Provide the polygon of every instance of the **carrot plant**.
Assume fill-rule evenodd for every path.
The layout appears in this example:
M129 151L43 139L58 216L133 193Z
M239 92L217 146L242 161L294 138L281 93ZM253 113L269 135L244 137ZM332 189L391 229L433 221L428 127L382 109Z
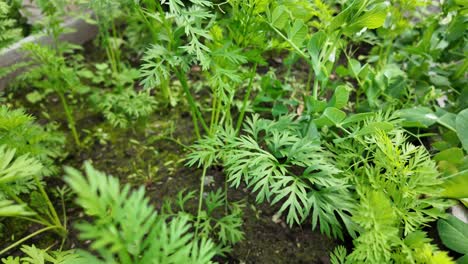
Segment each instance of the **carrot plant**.
M48 231L52 231L58 234L65 240L67 234L66 219L61 219L44 189L43 183L40 182L40 173L42 166L37 160L28 156L27 154L15 157L15 149L8 149L4 144L0 148L0 189L2 196L0 199L0 217L9 217L26 220L43 226L42 228L20 239L0 250L0 255L5 253L35 236ZM25 201L19 195L29 189L31 201ZM37 192L31 192L30 189L37 189Z
M461 1L440 2L393 0L310 1L306 0L243 0L215 1L198 0L126 1L92 0L78 2L92 9L99 31L98 42L106 52L102 56L93 53L90 59L69 55L77 49L58 40L65 31L60 25L67 0L38 1L45 15L43 22L53 41L50 47L29 44L24 47L37 67L28 74L34 86L58 94L77 146L80 139L68 99L71 95L83 106L89 106L118 130L110 131L106 125L88 128L90 122L83 122L90 136L86 141L90 148L75 156L78 160L106 156L85 151L98 149L92 140L99 139L99 148L112 149L112 142L128 143L121 136L136 136L137 140L130 139L131 149L110 157L136 157L137 161L129 161L137 175L145 167L144 186L136 190L84 163L85 175L67 166L65 180L77 196L76 202L87 215L76 226L82 240L90 242L89 248L70 251L52 250L23 245L24 258L9 258L4 261L29 263L41 259L58 262L87 263L212 263L213 258L226 257L249 235L242 231L244 202L234 201L227 196L229 187L249 192L257 204L274 206L277 216L289 226L307 225L336 240L349 241L346 247L338 246L330 255L330 263L454 263L454 254L436 246L427 230L438 219L442 229L463 228L446 215L447 208L466 198L467 146L466 35L466 4ZM54 231L66 238L66 215L58 217L41 180L59 170L53 164L61 152L62 137L32 124L32 118L3 106L0 110L0 156L0 215L27 219L44 227L37 232ZM164 178L158 166L177 162L148 158L163 148L170 149L173 142L187 150L186 166L200 168L199 191L179 191L174 199L164 199L158 213L146 197L155 182ZM170 121L170 138L160 131L166 129L152 113L189 111L188 138L173 139L175 119ZM445 244L463 254L467 253L448 236L441 235ZM148 124L143 134L152 136L147 140L139 137L138 124ZM35 199L45 201L46 207L35 207ZM210 184L211 175L225 177ZM19 240L4 251L20 245L24 240ZM195 143L188 147L186 142L194 139ZM128 171L118 166L115 172ZM451 232L453 239L461 237Z
M77 203L96 221L90 222L84 221L76 225L83 239L88 239L92 241L91 248L98 254L92 254L83 250L79 252L81 263L107 263L116 261L120 263L210 263L216 252L214 243L210 240L205 238L200 239L194 236L190 230L191 226L188 221L187 217L179 216L172 219L162 214L158 214L150 204L143 188L131 192L129 184L121 187L118 180L94 169L90 163L85 163L86 177L78 171L71 168L66 169L67 174L66 181L77 194ZM112 214L108 215L111 208Z
M47 47L30 43L23 46L24 50L28 52L33 62L39 65L31 72L27 73L29 77L42 80L35 83L42 89L51 89L58 95L67 119L69 128L71 132L76 145L79 147L81 143L78 131L76 127L76 123L73 112L67 98L68 92L73 92L73 89L81 88L82 84L72 68L67 66L63 54L58 54L57 51ZM47 79L43 80L40 78L44 78L47 75Z

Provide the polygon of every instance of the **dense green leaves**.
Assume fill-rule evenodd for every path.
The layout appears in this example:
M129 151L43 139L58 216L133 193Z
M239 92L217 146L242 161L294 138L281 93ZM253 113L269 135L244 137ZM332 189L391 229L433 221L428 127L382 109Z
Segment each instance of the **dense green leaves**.
M165 106L178 107L172 111L183 115L190 110L193 124L182 127L190 134L192 129L198 141L188 149L187 165L202 167L197 215L185 203L197 196L193 190L176 196L177 211L166 201L160 214L155 211L142 187L136 189L96 170L89 164L85 165L86 177L76 170L67 168L66 182L70 185L86 215L76 226L82 240L90 240L89 251L58 252L23 246L24 258L7 258L8 263L50 262L101 263L209 263L215 255L224 255L243 238L242 204L231 200L227 186L251 190L258 203L267 202L275 206L290 227L307 222L328 236L342 239L348 235L354 239L350 255L340 246L331 257L332 263L453 263L449 255L436 247L422 230L433 221L446 216L445 211L453 203L445 198L466 198L467 124L466 54L465 7L459 0L439 2L396 0L311 1L305 0L231 0L224 2L202 0L124 1L96 0L84 1L94 12L99 29L99 50L83 57L74 46L61 43L58 36L67 31L60 26L67 1L37 1L44 15L42 22L54 39L51 46L28 44L23 47L36 67L23 77L35 90L26 94L27 104L13 102L14 89L7 90L6 105L24 105L60 101L76 142L80 145L80 129L76 129L72 108L79 110L79 124L92 131L107 131L108 125L91 123L86 115L98 112L114 127L132 130L119 135L140 137L149 135L160 140L168 138L175 142L191 142L192 138L173 139L181 134L170 125L169 134L159 135L160 123L153 123L153 112L167 113ZM60 222L68 221L54 210L55 201L49 200L40 177L54 173L53 161L63 154L64 137L51 133L55 124L43 129L33 123L32 117L3 106L0 113L0 216L28 218L44 228L36 232L53 230L65 239L67 232ZM144 149L136 154L141 161L132 163L139 173L141 165L148 166L147 188L153 187L153 171L164 165L147 158L146 145L138 144ZM217 176L221 171L226 174L226 190L205 191L209 172ZM10 37L9 10L0 1L0 27L5 33L0 42ZM454 238L449 247L465 251L450 219L439 223ZM42 105L33 112L42 111L40 122L55 121L61 126L63 117L50 116ZM61 188L57 194L65 208L67 193ZM85 150L69 157L77 160L90 155ZM19 64L1 73L10 72L23 66ZM98 149L90 139L90 150ZM247 111L251 117L244 121Z
M23 109L11 109L6 106L0 106L0 145L7 145L11 149L15 149L16 153L16 156L26 155L26 154L38 160L43 166L40 174L46 175L50 175L56 172L56 168L53 160L64 154L63 153L62 147L64 142L64 138L63 134L50 130L53 127L45 128L37 124L34 117L25 113Z
M355 228L350 219L350 214L354 206L347 186L334 176L340 172L334 165L332 155L321 148L319 142L302 134L301 125L293 116L285 116L276 121L272 120L262 119L255 115L247 121L245 129L246 134L236 138L228 138L228 144L223 156L224 164L230 185L237 187L244 181L256 194L257 202L269 201L273 204L282 203L278 213L286 212L286 220L289 225L300 224L310 215L312 219L313 229L320 223L320 229L323 233L337 237L343 236L340 220L344 222L349 233L354 234Z

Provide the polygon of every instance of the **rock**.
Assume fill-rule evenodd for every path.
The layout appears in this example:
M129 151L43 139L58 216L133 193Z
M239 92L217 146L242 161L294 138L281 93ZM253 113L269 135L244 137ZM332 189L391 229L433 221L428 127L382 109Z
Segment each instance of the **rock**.
M467 223L468 225L468 209L462 205L457 205L452 207L451 208L451 214L453 215L465 223Z

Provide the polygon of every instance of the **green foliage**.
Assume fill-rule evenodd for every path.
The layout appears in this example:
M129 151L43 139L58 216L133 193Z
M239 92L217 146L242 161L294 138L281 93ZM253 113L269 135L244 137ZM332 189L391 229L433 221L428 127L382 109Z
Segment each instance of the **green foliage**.
M73 137L77 146L81 145L78 133L76 129L75 121L73 114L65 96L67 92L77 93L88 90L84 89L78 76L73 68L68 66L65 62L64 52L69 51L70 45L60 45L56 42L55 49L33 43L25 43L22 47L29 55L33 63L38 64L32 71L26 74L26 78L31 78L35 86L44 90L50 89L58 94L65 112L70 130L72 131Z
M353 251L349 256L351 262L360 263L389 263L392 256L392 246L397 244L399 238L398 219L397 214L392 207L389 199L385 196L383 192L376 191L372 191L367 194L361 195L361 203L356 215L353 216L355 221L365 230L357 239L353 241L356 245Z
M52 48L33 43L25 43L22 47L31 58L33 63L38 64L38 67L34 68L25 76L31 78L35 86L42 89L51 89L55 92L63 93L73 91L72 89L76 89L80 88L81 84L78 76L74 73L74 69L68 66L65 61L65 57L61 56L57 51ZM44 75L48 78L43 79Z
M458 173L451 175L448 177L444 179L444 181L441 186L444 190L442 194L442 195L446 197L459 199L468 198L468 191L466 187L468 183L468 170L465 170Z
M84 208L86 214L94 218L93 222L83 221L76 226L80 233L81 239L92 240L91 247L97 254L96 256L89 253L80 252L85 263L212 263L211 259L215 254L213 242L206 238L198 239L189 231L191 227L186 217L176 217L168 220L164 215L158 215L145 196L144 188L131 192L129 185L120 186L119 181L115 178L104 174L94 169L89 163L85 163L86 178L77 170L70 168L66 168L67 176L66 181L77 195L77 203Z
M5 145L0 145L0 195L0 216L6 216L10 217L21 216L25 216L33 214L30 210L27 209L25 204L17 204L10 200L5 200L10 194L16 194L29 191L34 188L33 177L41 171L42 165L36 160L30 157L26 154L15 158L15 149L7 149Z
M0 255L17 246L23 241L29 238L49 230L55 230L58 234L63 236L67 232L66 227L63 226L40 181L38 175L43 167L36 159L28 157L28 154L22 155L16 158L14 149L7 149L5 145L0 145L0 217L11 217L20 219L24 218L28 220L44 226L43 228L10 245L0 251ZM17 194L29 192L31 200L28 202L23 201ZM39 192L32 192L35 188Z
M378 131L371 134L363 141L358 139L352 143L356 146L350 151L345 149L350 145L341 143L336 145L337 149L343 156L351 158L348 164L339 162L341 166L352 167L352 172L348 176L355 175L352 179L358 187L362 186L376 190L383 191L392 202L401 225L402 230L405 235L417 230L427 223L439 217L444 216L443 210L452 203L440 199L443 190L438 186L443 182L436 168L435 162L431 160L427 151L421 146L417 147L408 142L402 131L394 130L389 133ZM369 158L365 159L358 158L359 153L365 154ZM344 149L340 149L342 145Z
M72 250L68 251L49 251L37 248L33 245L29 246L23 245L21 251L27 256L21 257L14 257L10 256L6 258L2 258L2 263L7 264L43 264L47 263L60 264L83 263L81 257Z
M247 121L244 130L246 134L228 141L223 159L228 179L232 186L238 187L242 181L254 191L258 193L256 197L257 202L269 201L273 204L281 202L279 213L287 212L286 220L289 225L300 224L310 215L312 219L313 229L319 224L321 231L328 235L342 238L342 229L340 221L344 223L349 233L354 234L355 228L350 218L350 214L355 210L352 195L346 184L336 176L341 171L335 167L333 155L322 148L319 141L309 136L303 131L299 121L295 120L293 116L285 116L276 121L262 119L255 115Z
M463 147L468 154L468 109L465 109L459 113L456 117L455 126L457 134L461 142Z
M351 235L354 245L349 254L344 247L337 247L330 258L333 263L454 263L447 253L438 249L422 230L433 221L446 217L445 209L453 203L444 198L464 198L467 166L466 119L468 91L466 87L466 3L459 1L436 2L401 0L373 0L333 1L283 0L279 1L249 0L210 1L200 0L81 1L94 11L101 46L106 51L107 61L100 61L101 55L92 53L93 64L67 56L78 49L59 41L59 35L68 31L61 26L69 0L37 0L45 16L41 23L54 40L50 47L28 44L24 48L36 66L23 78L39 90L26 95L28 102L38 102L52 91L59 96L77 145L80 141L68 99L84 108L89 100L114 127L127 128L147 122L157 105L176 106L184 95L190 109L197 143L190 148L186 165L202 167L197 216L191 213L185 203L195 197L195 192L178 193L175 212L167 202L160 214L151 206L143 188L131 192L131 188L85 164L86 176L68 167L66 180L78 195L77 202L89 217L77 225L82 239L91 241L89 251L62 253L23 247L26 258L8 258L9 263L29 262L120 263L209 263L215 255L226 255L234 244L242 240L242 203L228 201L227 185L237 188L244 185L253 192L258 203L265 202L275 205L290 226L308 221L326 235L341 238ZM35 233L53 229L64 238L66 231L47 196L39 177L53 173L53 160L58 157L63 139L35 125L30 117L2 106L0 113L0 182L5 199L0 201L0 215L32 219L45 227ZM462 228L450 219L440 221L442 240L450 247L466 255L457 230ZM225 191L204 192L208 170L215 165L223 166L227 182ZM11 27L5 6L0 1L0 30L7 32ZM254 112L241 131L244 115L249 111ZM87 101L88 85L98 88ZM2 69L1 76L16 68ZM138 64L138 71L128 66ZM100 131L99 126L88 129Z
M0 3L0 32L3 32L0 36L0 50L6 47L12 43L18 40L22 37L22 29L17 27L17 21L9 17L10 10L11 6L6 2L2 0Z
M113 72L108 63L97 63L93 65L91 69L87 68L84 68L77 71L77 75L81 77L91 81L95 85L99 87L114 88L121 89L125 87L129 87L133 86L135 81L140 75L138 69L122 67L121 71L117 73Z
M5 106L0 106L0 145L6 145L13 149L16 149L17 156L23 155L27 154L41 162L43 167L40 173L47 176L57 172L57 168L54 164L54 160L64 155L62 147L65 141L63 135L53 130L51 126L44 128L35 123L34 117L25 113L24 110L20 109L13 110Z
M152 114L156 107L156 103L155 98L145 91L137 92L132 89L126 89L122 91L114 93L107 93L99 100L98 107L105 117L114 127L127 128L136 122L141 122L148 118Z
M356 125L363 121L352 122L349 133L353 136L345 140L337 139L335 144L332 148L335 153L341 157L337 164L343 171L343 177L350 180L356 188L360 203L355 210L352 220L360 226L358 238L353 241L355 248L345 260L339 263L453 263L446 253L438 251L420 230L430 222L445 216L444 210L453 203L442 199L443 190L440 186L442 179L434 161L430 159L428 152L421 146L415 146L407 142L407 138L401 130L391 127L385 132L379 129L374 129L364 132L373 124L383 123L378 119L368 119L367 124L362 127Z
M468 252L468 224L462 221L455 217L450 215L445 219L440 219L437 224L439 235L444 245L453 250L457 252L465 255L465 259Z
M193 221L196 226L199 235L203 237L211 237L217 242L218 248L217 247L218 254L222 255L232 250L232 246L244 239L244 233L242 230L243 218L243 213L242 209L243 205L239 202L230 202L229 204L225 204L225 195L220 188L216 191L207 192L206 199L203 200L204 204L203 210L197 215L193 215L184 208L187 201L192 200L195 196L195 192L186 192L183 190L178 193L175 203L177 206L178 211L174 212L171 201L166 201L164 207L165 211L164 214L189 217Z

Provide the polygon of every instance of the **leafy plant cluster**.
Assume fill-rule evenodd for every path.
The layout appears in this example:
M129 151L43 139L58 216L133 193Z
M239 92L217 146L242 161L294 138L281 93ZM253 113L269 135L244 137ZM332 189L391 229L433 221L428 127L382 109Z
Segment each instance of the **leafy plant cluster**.
M466 3L462 1L444 1L434 5L428 1L380 0L327 1L287 0L276 1L254 0L207 1L203 0L127 1L93 0L71 1L36 1L44 16L40 23L52 40L51 45L25 44L22 48L30 58L29 71L20 77L16 87L24 89L28 104L49 104L60 101L63 116L46 117L54 122L42 127L23 111L0 106L0 216L29 221L38 229L7 246L0 254L22 245L23 257L8 257L1 260L6 263L212 263L215 256L227 257L235 244L243 240L243 202L230 200L228 188L247 188L258 202L271 204L289 226L308 225L335 239L350 240L348 249L340 245L330 255L331 263L454 263L455 254L438 248L428 236L428 228L437 220L441 240L449 249L464 255L456 263L466 260L466 227L445 212L455 203L466 204L468 119L466 78ZM201 169L199 191L180 191L174 199L165 201L160 211L156 211L143 187L137 189L97 170L89 162L84 165L85 174L65 166L65 180L86 216L75 225L82 240L92 241L87 249L62 250L69 233L67 210L69 192L63 188L51 191L64 158L64 149L76 156L99 147L81 135L90 115L101 117L111 126L95 129L104 135L113 128L130 129L132 134L146 136L159 128L154 122L154 113L175 109L191 114L194 144L188 147L172 136L157 138L181 145L188 152L185 165ZM69 13L70 4L74 4L81 17L97 25L99 32L95 44L82 47L60 41L60 36L69 31L61 25ZM51 250L26 245L26 240L50 231L62 242ZM0 30L4 30L0 43L15 39L6 3L0 1ZM206 191L208 173L214 170L224 172L224 188ZM65 136L57 130L66 123L75 146L65 148ZM79 12L90 8L94 15L89 17Z
M0 50L12 43L19 40L22 36L22 29L17 27L17 21L10 17L11 5L5 1L0 1L0 30L2 33L0 37Z

